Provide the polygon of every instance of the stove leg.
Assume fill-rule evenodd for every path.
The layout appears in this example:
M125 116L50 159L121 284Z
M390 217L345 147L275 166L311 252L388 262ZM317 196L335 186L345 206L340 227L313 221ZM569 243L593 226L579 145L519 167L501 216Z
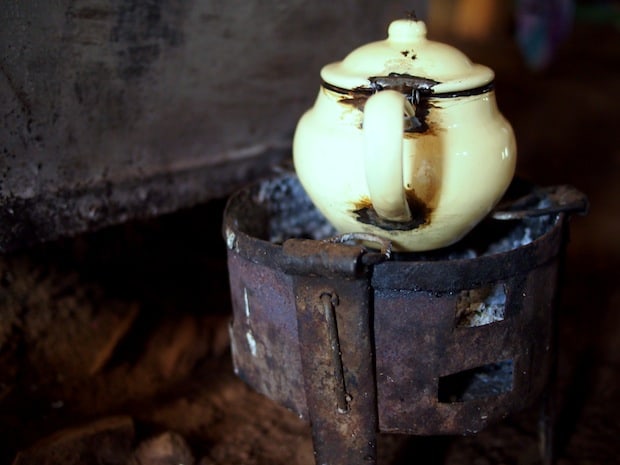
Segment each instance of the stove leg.
M538 427L540 451L543 465L553 465L556 463L555 456L555 419L553 401L553 397L550 389L547 389L543 396L540 411L539 423Z
M376 465L377 410L376 401L376 390L370 318L370 289L366 279L346 280L331 280L327 278L296 276L295 284L298 329L306 398L312 430L316 465Z

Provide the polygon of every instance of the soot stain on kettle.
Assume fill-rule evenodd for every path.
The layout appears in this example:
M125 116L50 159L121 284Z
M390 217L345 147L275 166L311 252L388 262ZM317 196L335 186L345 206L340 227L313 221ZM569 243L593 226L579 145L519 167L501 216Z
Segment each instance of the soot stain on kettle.
M422 99L415 107L415 113L412 117L404 115L405 119L405 137L410 137L417 134L435 134L438 128L427 119L431 109L435 106L426 99ZM357 92L354 91L341 97L338 102L344 105L353 107L362 112L369 97L372 95L367 92ZM359 129L362 129L361 123Z
M351 92L351 93L341 97L338 102L347 106L351 106L363 112L366 102L371 94L358 92L360 93Z
M428 118L431 109L436 107L428 100L423 98L415 106L415 113L413 117L408 118L408 123L405 127L405 135L418 134L423 134L436 133L437 127L428 120Z
M356 216L356 220L362 223L372 225L388 231L407 231L417 229L429 225L431 220L432 209L416 195L413 189L406 189L407 202L411 213L412 219L406 222L400 222L387 220L379 216L374 209L370 198L364 197L355 203L352 211Z

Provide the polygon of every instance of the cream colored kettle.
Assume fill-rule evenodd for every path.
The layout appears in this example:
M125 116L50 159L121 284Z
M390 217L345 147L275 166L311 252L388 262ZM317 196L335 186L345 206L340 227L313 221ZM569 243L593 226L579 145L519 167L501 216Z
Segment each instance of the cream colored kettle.
M340 233L359 232L370 233L390 240L396 251L423 251L447 246L459 240L488 214L505 192L515 172L516 146L513 130L497 108L493 86L494 73L487 67L473 63L462 53L453 47L426 39L426 26L422 21L403 19L390 23L387 39L362 46L352 52L342 61L325 65L321 71L322 85L314 105L299 119L293 140L293 161L298 178L314 204Z

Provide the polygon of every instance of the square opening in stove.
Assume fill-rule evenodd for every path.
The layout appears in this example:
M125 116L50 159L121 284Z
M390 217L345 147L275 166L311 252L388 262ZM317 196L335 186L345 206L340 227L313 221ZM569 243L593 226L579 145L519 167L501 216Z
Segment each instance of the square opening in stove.
M495 283L482 287L461 291L457 297L455 323L455 327L474 327L481 326L504 320L506 303L506 291L503 283Z
M441 403L454 403L493 397L512 391L513 387L513 360L505 360L500 362L490 364L470 369L445 376L439 378L438 389L438 401Z

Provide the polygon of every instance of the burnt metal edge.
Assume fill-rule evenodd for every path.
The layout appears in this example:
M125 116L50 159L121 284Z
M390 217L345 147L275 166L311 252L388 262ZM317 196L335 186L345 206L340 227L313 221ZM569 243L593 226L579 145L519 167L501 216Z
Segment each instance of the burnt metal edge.
M386 261L375 265L371 282L374 289L393 289L410 288L416 291L447 292L469 288L474 288L480 285L476 277L480 276L481 270L495 269L495 275L489 279L497 281L503 280L539 267L545 265L559 255L562 249L562 236L565 232L566 214L560 213L555 218L550 229L529 243L507 251L478 256L474 258L455 258L447 260L426 261L428 260ZM495 266L498 260L503 262L505 266L499 267Z
M448 98L467 97L487 93L494 90L495 86L494 81L492 81L487 84L475 88L459 91L435 93L430 89L423 89L426 91L420 94L422 98L434 98L443 99ZM349 95L353 93L361 93L370 95L378 91L377 89L361 87L353 89L348 89L339 87L322 80L320 85L327 90L344 95Z
M11 196L0 197L0 253L8 253L58 239L96 230L128 221L150 218L173 212L182 208L188 208L213 199L226 197L239 188L243 187L249 180L273 175L273 166L290 159L290 149L274 148L251 158L223 163L206 164L201 167L168 172L142 178L134 178L119 182L113 180L76 188L43 193L30 198Z
M256 237L257 231L253 231L251 235L243 230L249 226L239 224L240 219L245 220L249 218L258 223L267 218L268 212L259 210L261 205L255 203L253 196L260 183L256 182L244 189L238 191L229 197L224 212L222 231L228 250L254 263L276 269L287 274L306 275L311 272L326 277L341 277L358 278L366 274L368 262L366 255L385 255L381 253L366 254L367 250L365 247L336 242L332 240L318 240L291 238L281 244ZM330 253L323 253L329 248Z
M288 243L278 244L251 236L238 228L228 214L224 217L223 228L223 234L230 252L232 252L253 263L266 266L287 274L298 275L305 275L312 271L326 277L359 277L365 273L365 264L362 258L363 252L362 247L339 244L329 244L328 242L313 240L290 239ZM322 263L315 261L319 254L312 256L312 252L318 248L320 244L338 251L342 253L335 253L335 259ZM231 203L237 197L228 200L226 211L230 208ZM313 262L309 263L305 262L304 255ZM350 252L345 251L350 248Z

